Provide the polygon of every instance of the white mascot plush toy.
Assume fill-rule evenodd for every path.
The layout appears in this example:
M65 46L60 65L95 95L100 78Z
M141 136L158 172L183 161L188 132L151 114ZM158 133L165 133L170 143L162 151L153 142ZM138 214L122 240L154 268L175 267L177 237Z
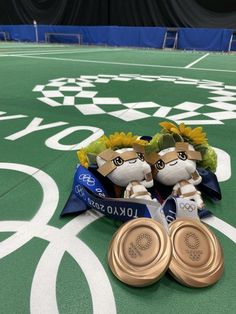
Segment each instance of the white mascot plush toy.
M123 148L115 150L108 149L99 154L96 159L98 166L98 172L107 177L115 184L122 187L126 187L124 194L124 198L136 198L143 199L152 200L151 195L146 188L149 188L153 186L153 181L152 177L151 168L149 164L144 160L144 156L141 152L137 152L132 148Z
M200 154L194 150L193 146L187 143L177 142L175 146L167 149L165 149L159 152L159 158L156 162L155 165L157 172L156 176L156 180L164 184L169 186L173 186L173 190L172 194L179 197L184 198L195 201L197 204L198 208L203 208L204 204L202 199L201 194L195 187L197 185L201 183L202 179L196 169L196 160L201 160Z
M155 180L167 186L172 186L172 196L179 197L196 202L197 208L201 209L205 207L204 203L201 196L201 192L196 189L196 186L201 183L202 179L197 170L197 162L202 161L202 155L200 151L195 150L194 146L187 141L184 141L183 137L179 134L164 133L166 134L159 134L150 145L154 145L154 150L150 154L146 154L145 157L153 167L153 176ZM201 132L198 128L195 133L204 138Z
M172 187L172 195L176 197L185 198L183 199L194 201L199 210L205 207L199 190L195 187L200 184L202 179L197 170L197 167L207 170L208 173L215 173L217 166L217 155L213 147L209 145L206 134L200 126L192 128L182 123L176 125L171 122L164 121L159 124L162 128L158 134L157 132L145 147L146 152L145 159L152 165L153 178L164 185Z

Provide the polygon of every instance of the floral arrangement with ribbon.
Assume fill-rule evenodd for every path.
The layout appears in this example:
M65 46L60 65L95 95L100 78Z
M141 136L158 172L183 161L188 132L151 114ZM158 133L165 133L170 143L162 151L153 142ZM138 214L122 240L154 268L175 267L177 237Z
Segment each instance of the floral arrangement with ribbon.
M176 200L181 198L186 202L196 205L200 217L210 213L205 207L200 190L216 201L222 197L217 179L214 174L217 164L217 156L214 150L208 143L206 136L201 127L192 128L185 126L182 122L179 126L169 122L160 122L161 130L148 140L144 137L137 136L132 133L117 132L109 136L105 135L81 149L77 153L79 163L76 169L71 195L61 215L69 213L79 213L91 208L95 209L112 218L124 221L139 217L161 217L161 211L167 216L176 210ZM171 187L169 194L163 197L162 190L166 187ZM118 187L119 193L110 194L111 186L116 192ZM170 207L166 201L170 199Z

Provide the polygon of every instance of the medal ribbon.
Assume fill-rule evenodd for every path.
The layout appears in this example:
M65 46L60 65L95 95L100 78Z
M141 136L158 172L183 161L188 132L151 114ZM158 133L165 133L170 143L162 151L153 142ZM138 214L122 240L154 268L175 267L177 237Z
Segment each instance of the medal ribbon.
M61 216L68 214L75 213L79 214L91 208L111 218L116 220L127 221L136 218L141 217L145 217L149 218L153 217L158 210L160 206L159 202L137 199L134 201L129 199L109 198L108 194L106 190L98 179L87 169L80 165L79 165L76 170L73 183L72 192L61 214Z
M60 216L73 213L79 214L91 208L115 220L127 221L139 217L146 217L153 218L159 221L161 220L164 225L162 211L168 224L178 217L201 218L211 215L210 211L206 209L197 210L195 202L181 198L169 196L161 206L158 201L152 201L137 199L133 200L129 199L110 198L105 188L92 172L80 165L79 165L76 170L74 177L72 192ZM209 171L201 170L200 174L203 175L203 182L202 187L210 194L219 199L220 191L218 182L215 175Z

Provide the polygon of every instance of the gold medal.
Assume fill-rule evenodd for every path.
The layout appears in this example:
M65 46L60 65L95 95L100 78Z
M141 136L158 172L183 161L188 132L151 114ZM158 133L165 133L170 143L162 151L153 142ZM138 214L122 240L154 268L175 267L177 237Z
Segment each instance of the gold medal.
M108 255L108 263L114 275L121 281L132 286L140 286L140 287L149 285L159 280L168 268L171 258L171 242L167 233L161 224L154 220L149 218L139 218L130 221L121 226L114 235L110 244Z
M178 219L169 225L170 237L172 244L172 259L168 269L175 279L186 286L197 287L205 287L213 284L219 280L223 272L224 266L223 257L223 253L219 242L211 230L206 227L203 223L194 219Z

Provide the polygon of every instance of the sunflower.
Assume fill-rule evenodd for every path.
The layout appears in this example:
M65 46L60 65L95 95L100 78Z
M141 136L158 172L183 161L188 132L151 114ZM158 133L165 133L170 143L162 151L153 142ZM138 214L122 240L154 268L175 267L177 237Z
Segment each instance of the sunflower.
M194 145L198 145L207 144L207 142L206 133L204 133L202 127L197 127L192 129L191 127L186 127L184 123L180 123L180 125L178 126L170 122L165 121L160 123L163 129L162 132L165 133L172 133L180 135L187 141L191 144Z
M115 150L123 148L129 148L133 147L133 144L139 144L143 146L147 145L148 142L143 140L138 139L138 136L133 135L131 132L126 133L122 132L116 132L107 137L106 135L103 136L97 140L91 143L86 147L85 148L81 148L77 153L78 158L81 165L87 168L88 168L91 163L96 160L96 156L103 151L109 148L113 150Z
M133 144L138 142L138 137L133 135L132 132L125 133L123 132L114 132L116 133L112 134L108 137L107 146L112 149L114 150L122 148L127 148L132 147Z

